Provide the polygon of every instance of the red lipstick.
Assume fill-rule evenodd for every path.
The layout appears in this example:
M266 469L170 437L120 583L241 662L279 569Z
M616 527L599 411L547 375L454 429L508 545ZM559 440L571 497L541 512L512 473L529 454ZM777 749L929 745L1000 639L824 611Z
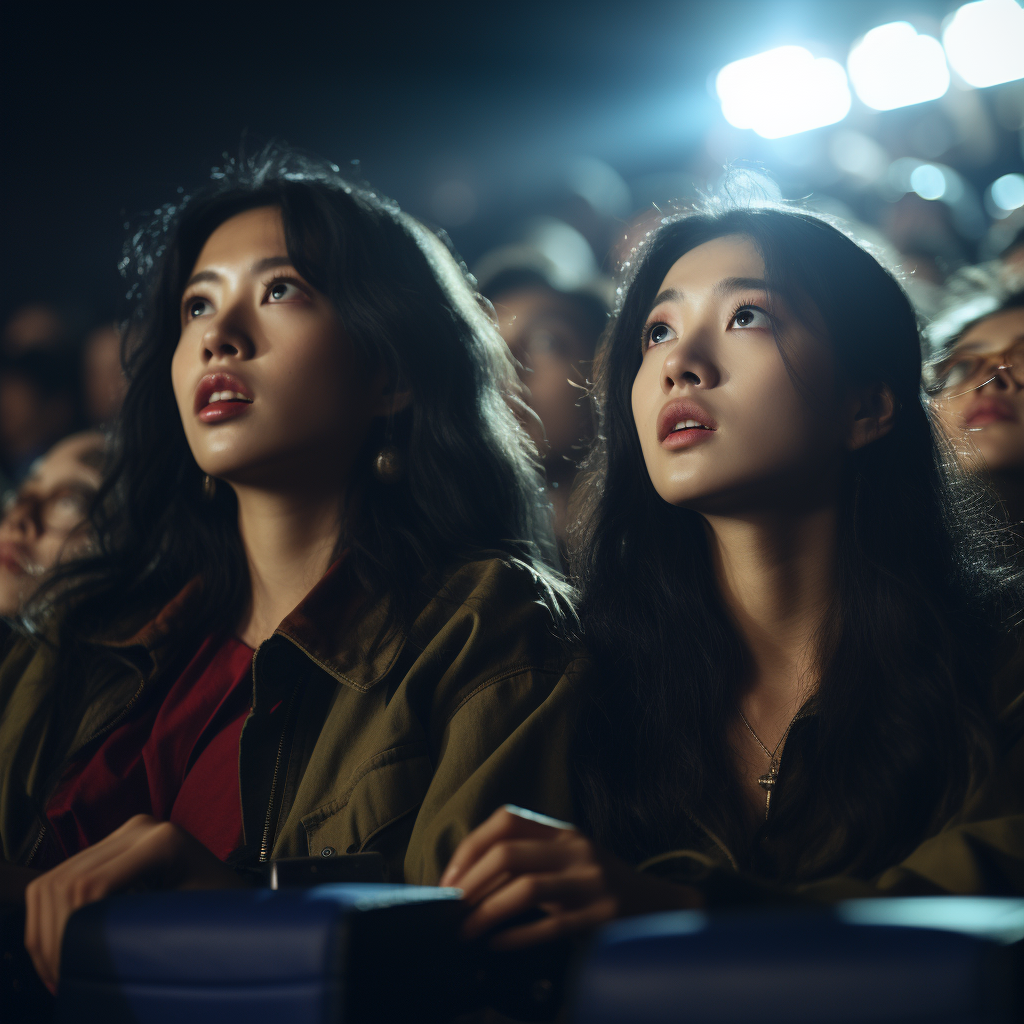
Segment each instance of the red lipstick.
M694 446L710 439L718 427L713 418L697 404L690 400L675 400L667 405L659 415L657 428L658 440L662 447L669 450L677 450Z
M234 418L245 413L254 400L252 392L240 378L233 374L219 372L204 376L200 381L195 391L194 410L200 420L205 423L217 423Z
M1018 422L1018 416L1012 404L1003 399L992 396L987 396L974 403L968 410L964 418L964 427L977 429L994 422Z

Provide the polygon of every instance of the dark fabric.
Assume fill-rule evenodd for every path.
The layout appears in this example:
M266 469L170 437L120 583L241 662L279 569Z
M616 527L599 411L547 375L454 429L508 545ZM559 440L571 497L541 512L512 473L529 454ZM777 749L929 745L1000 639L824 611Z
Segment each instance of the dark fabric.
M0 1020L5 1024L48 1024L55 1019L56 1002L41 982L24 947L25 912L23 908L12 908L0 905Z
M238 788L238 746L242 727L250 708L252 649L232 636L207 637L184 670L162 696L112 730L97 748L71 764L46 809L56 844L48 844L44 856L68 857L104 838L135 814L144 813L180 825L223 860L243 843ZM37 860L38 867L53 866Z

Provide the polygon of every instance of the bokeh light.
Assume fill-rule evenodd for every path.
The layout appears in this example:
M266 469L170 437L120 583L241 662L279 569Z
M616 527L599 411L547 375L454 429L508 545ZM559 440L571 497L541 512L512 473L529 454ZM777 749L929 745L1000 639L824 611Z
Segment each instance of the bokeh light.
M976 88L988 87L1024 78L1024 10L1013 0L977 0L958 9L943 33L943 43L949 62L955 71L970 85Z
M883 25L871 30L851 49L847 65L851 82L860 100L873 109L888 110L937 99L944 95L951 82L943 48L938 40L928 35L919 35L910 23L901 21Z
M799 46L784 46L726 65L717 75L715 85L725 119L735 127L751 129L764 138L777 139L833 124L843 119L850 109L851 97L844 68L829 58L815 58L806 48Z
M990 193L993 203L1001 210L1010 212L1024 206L1024 175L1015 173L1000 176L990 187Z

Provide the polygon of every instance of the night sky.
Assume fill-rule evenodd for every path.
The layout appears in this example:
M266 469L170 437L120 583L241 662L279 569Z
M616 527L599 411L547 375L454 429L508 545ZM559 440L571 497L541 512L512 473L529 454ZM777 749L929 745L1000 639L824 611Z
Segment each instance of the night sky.
M707 79L726 62L784 43L813 41L841 62L853 38L878 23L908 15L908 4L895 2L640 2L613 5L544 3L414 6L385 4L99 5L68 15L62 5L26 4L5 14L4 279L2 314L28 300L47 299L74 304L91 315L107 315L122 291L116 271L125 223L201 183L222 155L276 138L349 166L416 215L436 224L447 200L466 207L446 228L470 262L528 211L558 212L566 166L580 155L601 158L626 177L687 165L719 115ZM939 21L956 3L917 0L911 9Z

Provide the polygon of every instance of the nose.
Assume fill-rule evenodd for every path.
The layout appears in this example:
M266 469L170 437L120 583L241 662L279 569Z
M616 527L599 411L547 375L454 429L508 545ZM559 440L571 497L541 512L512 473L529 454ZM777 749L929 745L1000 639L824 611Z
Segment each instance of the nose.
M673 388L688 386L703 389L715 387L720 382L720 372L712 356L710 344L702 331L697 329L675 342L666 354L662 367L662 388L668 394Z
M255 348L251 335L246 326L244 314L240 310L229 307L223 310L211 319L201 338L201 355L204 362L219 360L247 359L253 356Z
M1011 367L1002 363L987 367L984 373L985 382L979 389L991 388L998 391L1020 390L1021 385L1017 383L1011 372Z
M0 535L5 533L21 539L29 538L39 532L33 512L28 502L21 500L16 500L0 521Z

